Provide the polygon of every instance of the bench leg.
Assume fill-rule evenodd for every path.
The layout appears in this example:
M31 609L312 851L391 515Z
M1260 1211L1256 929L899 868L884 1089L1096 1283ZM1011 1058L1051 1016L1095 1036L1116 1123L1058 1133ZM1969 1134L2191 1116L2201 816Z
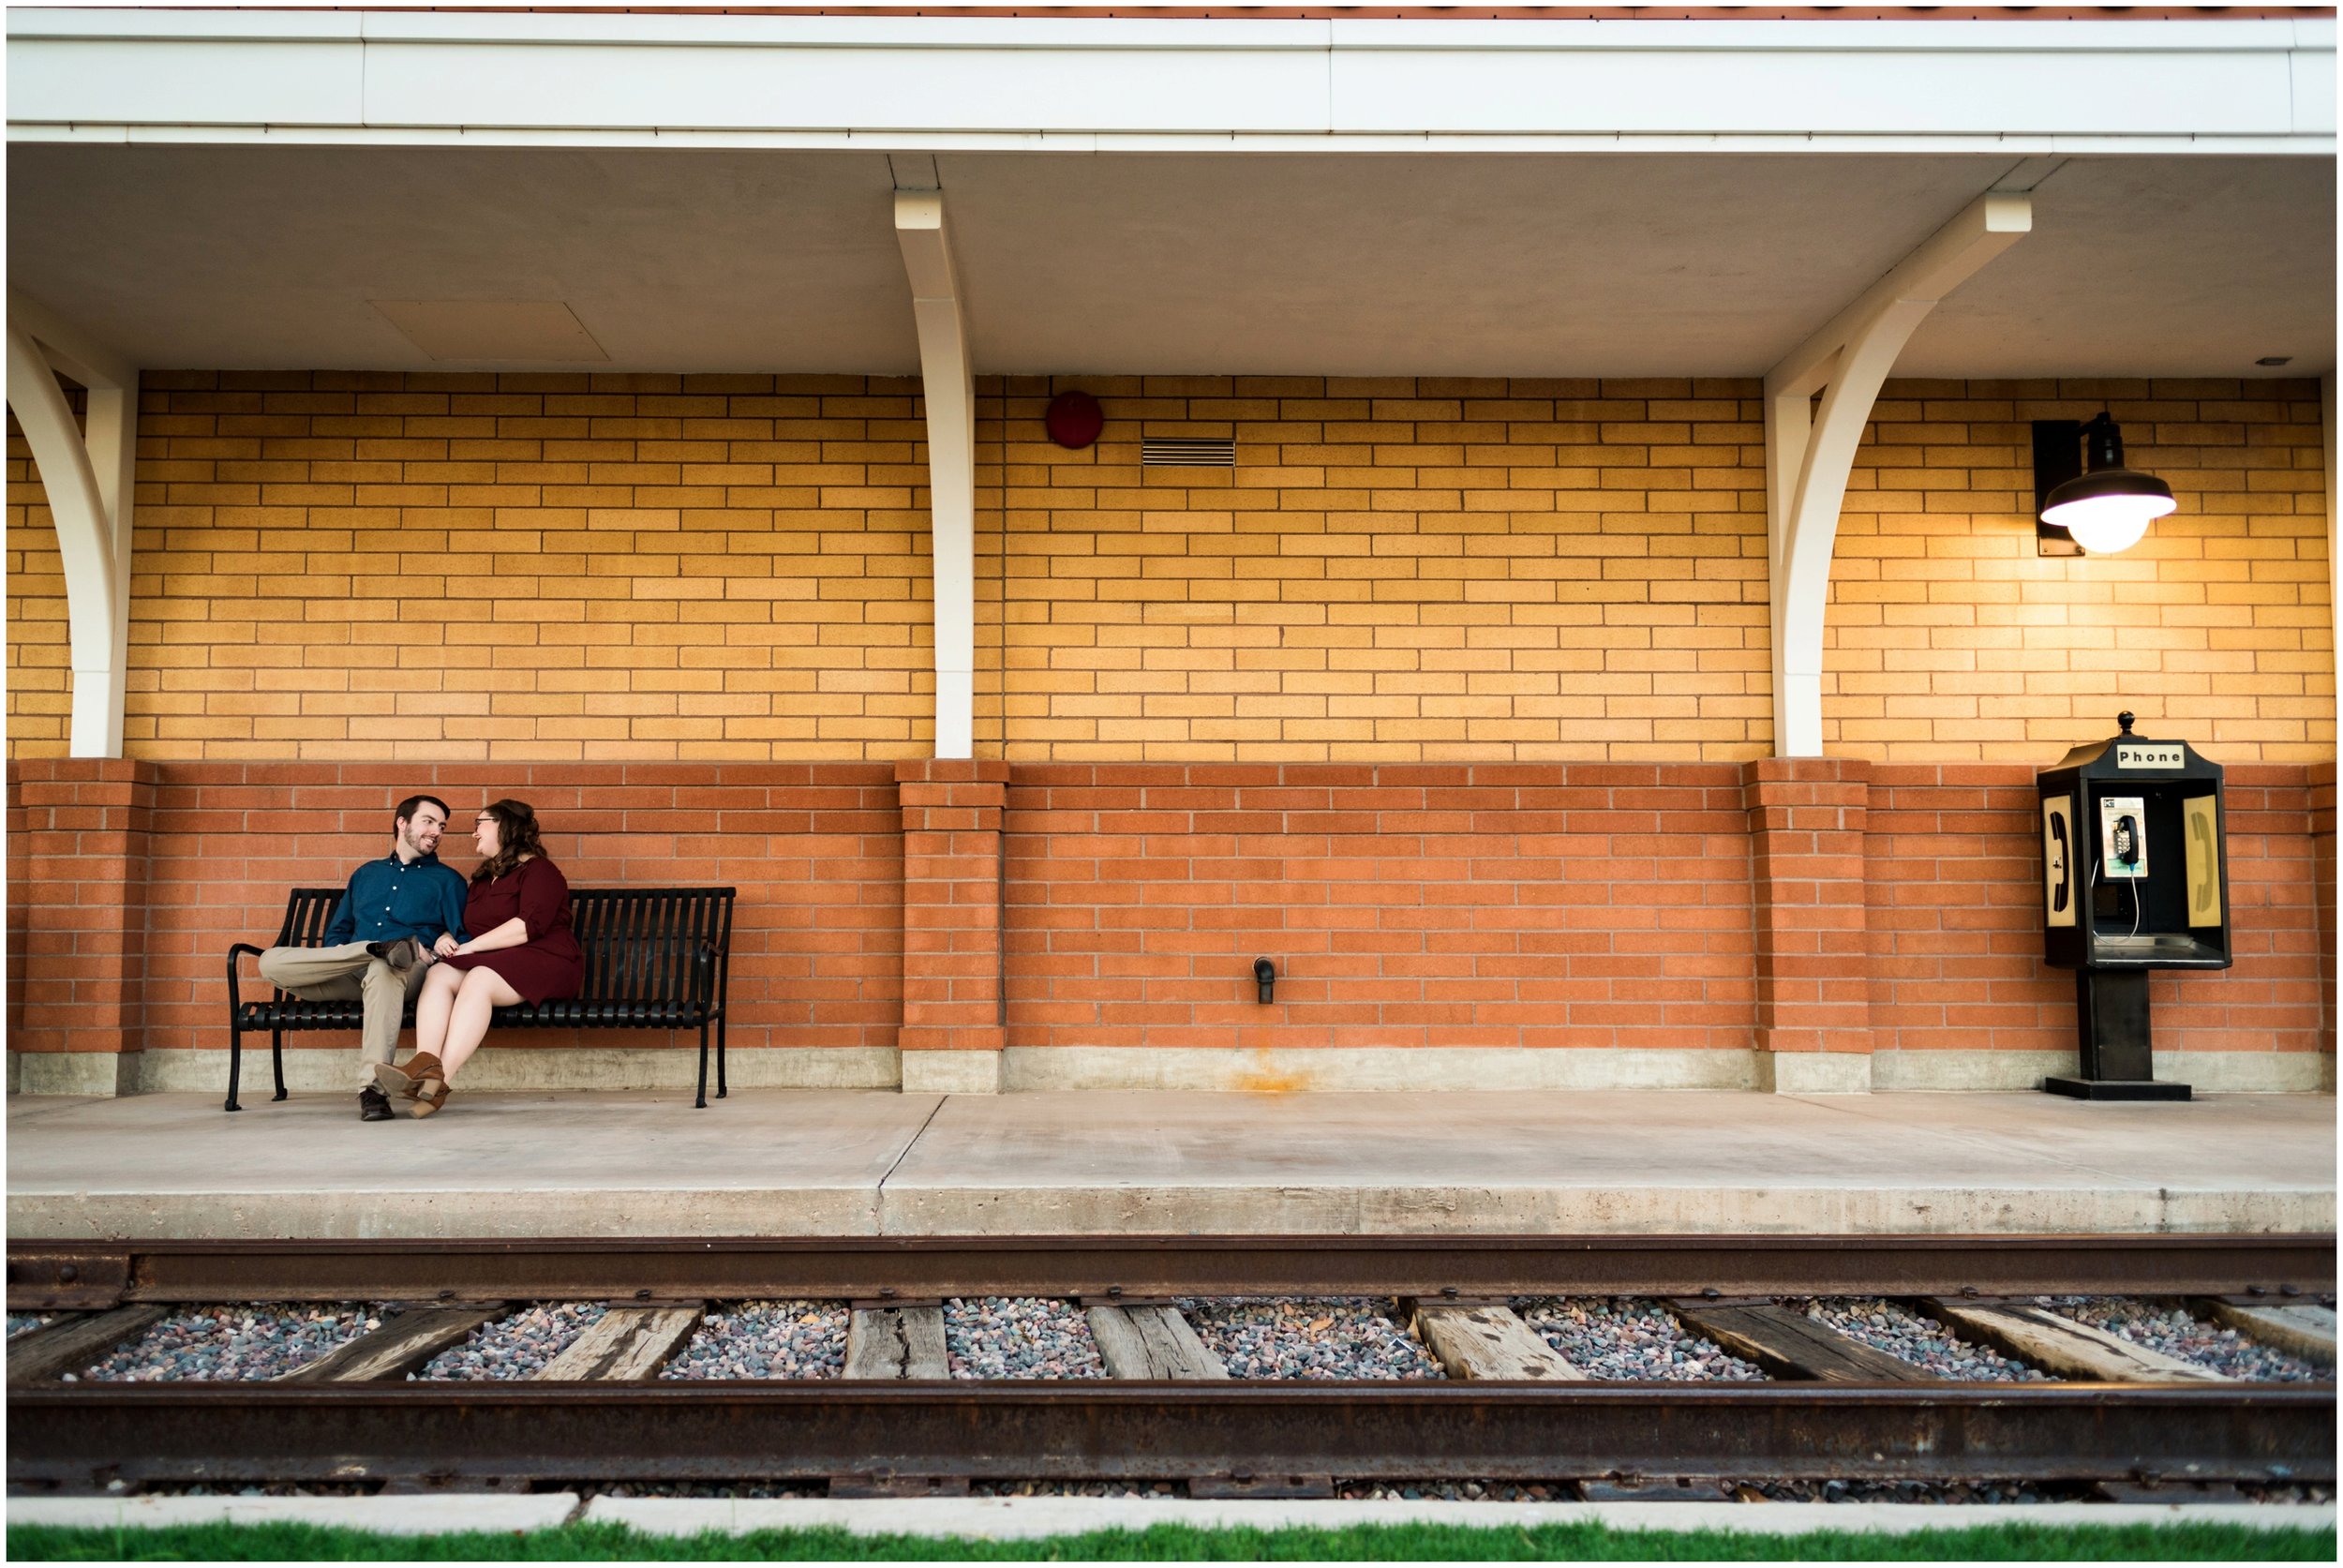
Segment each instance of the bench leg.
M700 1027L700 1049L694 1108L706 1108L709 1040L708 1024L704 1022Z
M727 1098L725 1072L725 1021L720 1013L716 1024L716 1047L717 1098Z
M275 1080L275 1091L273 1101L283 1101L288 1098L282 1061L281 1030L272 1030L272 1058Z
M242 1108L238 1101L241 1058L241 1031L231 1027L231 1070L224 1110L229 1113L240 1112Z

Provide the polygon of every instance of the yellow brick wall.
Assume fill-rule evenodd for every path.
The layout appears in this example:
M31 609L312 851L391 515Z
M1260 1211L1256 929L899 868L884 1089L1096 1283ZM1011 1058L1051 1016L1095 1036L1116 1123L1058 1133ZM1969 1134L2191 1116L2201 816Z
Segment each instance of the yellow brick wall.
M918 383L831 378L612 376L147 373L142 387L127 747L131 756L560 760L885 758L932 751L932 619ZM9 442L10 750L17 756L62 754L66 733L66 638L54 538L20 436Z
M880 758L926 754L932 735L925 453L914 383L858 378L293 375L149 373L143 404L127 736L133 756L560 760ZM1738 759L1771 751L1761 426L1754 381L1060 378L978 383L978 749L1029 759ZM1903 760L2036 758L2106 729L2117 706L2238 762L2332 755L2333 659L2316 384L2217 382L1889 384L1855 470L1834 563L1824 723L1832 752ZM2088 415L2107 399L2138 462L2173 483L2182 510L2124 556L2073 561L2034 554L2027 420ZM30 757L65 752L67 643L55 540L21 436L8 445L9 753ZM1096 391L1110 421L1096 449L1063 452L1040 429L1052 390ZM1236 469L1142 469L1141 432L1234 436Z
M1003 622L1003 739L1010 759L1349 760L1730 757L1764 754L1770 727L1761 411L1753 382L1152 378L1012 381L979 424L979 450L1006 465L998 528L978 541ZM1052 390L1078 386L1099 396L1110 423L1096 447L1068 453L1049 442L1040 420ZM1141 434L1233 436L1234 469L1142 468Z
M2053 759L2066 745L2112 733L2118 709L2136 710L2142 733L2186 737L2222 761L2308 761L2335 755L2335 666L2321 410L2315 381L1889 381L1854 470L1838 537L1826 649L1824 737L1831 754L1910 761ZM2031 420L2088 418L2104 406L2123 427L2127 463L2171 484L2179 506L2131 550L2098 558L2040 558L2032 532Z

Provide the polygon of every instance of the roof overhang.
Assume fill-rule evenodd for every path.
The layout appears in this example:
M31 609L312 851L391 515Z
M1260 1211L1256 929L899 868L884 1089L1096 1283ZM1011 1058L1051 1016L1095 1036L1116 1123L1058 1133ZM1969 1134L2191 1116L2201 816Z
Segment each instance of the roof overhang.
M2334 22L2310 17L2093 22L1550 22L1256 21L305 11L11 11L8 18L10 280L141 364L229 367L720 369L910 373L918 361L890 212L906 155L928 155L949 208L977 370L1486 375L1754 375L1984 189L2033 190L2036 232L1943 305L1907 349L1899 372L1927 376L2256 375L2254 359L2285 354L2293 375L2335 363ZM397 306L422 305L483 328L482 348L527 348L524 317L552 332L544 359L462 354L458 338L402 332Z

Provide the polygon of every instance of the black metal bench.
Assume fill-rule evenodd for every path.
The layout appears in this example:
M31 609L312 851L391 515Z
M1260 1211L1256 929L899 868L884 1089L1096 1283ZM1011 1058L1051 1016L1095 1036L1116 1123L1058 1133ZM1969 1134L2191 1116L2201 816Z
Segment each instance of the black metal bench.
M732 888L571 890L574 932L584 954L584 984L575 998L494 1008L491 1027L699 1029L700 1050L695 1107L706 1107L710 1028L714 1031L718 1098L725 1098L724 1039L730 929L736 892ZM286 1099L281 1038L286 1031L359 1029L364 1012L361 1001L310 1002L274 989L269 1002L242 999L237 955L261 955L262 948L240 942L228 950L227 968L232 1043L226 1111L237 1112L242 1034L264 1029L270 1032L276 1101ZM320 947L343 889L294 889L290 894L276 947Z

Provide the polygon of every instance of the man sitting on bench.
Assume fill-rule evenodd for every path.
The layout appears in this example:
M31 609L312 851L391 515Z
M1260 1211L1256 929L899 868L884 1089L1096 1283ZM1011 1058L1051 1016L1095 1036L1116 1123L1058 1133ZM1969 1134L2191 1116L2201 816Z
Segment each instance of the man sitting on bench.
M445 803L425 794L402 800L395 809L395 839L390 855L363 864L353 873L324 934L324 946L268 948L258 960L261 977L287 993L311 1002L363 1000L359 1098L362 1121L393 1120L389 1099L376 1084L373 1067L393 1062L405 1010L434 959L433 946L444 932L469 941L462 920L469 887L461 874L439 862L435 851L450 813Z

